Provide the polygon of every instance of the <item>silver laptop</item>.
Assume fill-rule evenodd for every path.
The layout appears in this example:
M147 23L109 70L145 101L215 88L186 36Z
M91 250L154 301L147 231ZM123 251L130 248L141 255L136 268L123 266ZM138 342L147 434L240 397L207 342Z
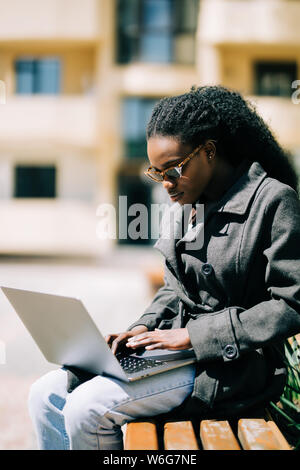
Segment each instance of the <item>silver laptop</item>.
M75 367L94 374L111 376L127 382L138 380L142 378L196 362L194 351L190 349L181 351L159 350L147 351L143 349L132 353L121 353L114 355L99 330L81 301L75 298L30 291L7 287L1 287L2 291L10 302L47 360L52 363L68 367Z

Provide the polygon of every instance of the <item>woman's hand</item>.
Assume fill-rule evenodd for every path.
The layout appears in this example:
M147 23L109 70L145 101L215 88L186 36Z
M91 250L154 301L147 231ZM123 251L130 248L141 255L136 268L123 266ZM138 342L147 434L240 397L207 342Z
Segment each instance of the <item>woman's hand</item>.
M105 337L105 340L111 349L114 355L115 353L116 355L117 350L124 346L127 341L132 337L141 333L148 331L147 327L143 325L139 325L129 331L124 332L115 334L110 334Z
M177 329L172 329L162 330L156 329L153 331L149 331L133 336L133 335L127 340L126 347L134 349L144 347L148 350L159 349L179 350L188 349L192 347L192 346L188 332L186 328L181 328Z

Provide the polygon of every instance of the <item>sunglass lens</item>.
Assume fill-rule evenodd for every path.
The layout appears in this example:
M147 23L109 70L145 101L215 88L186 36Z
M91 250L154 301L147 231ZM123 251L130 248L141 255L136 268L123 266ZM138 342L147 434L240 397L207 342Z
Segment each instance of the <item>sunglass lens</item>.
M158 182L164 181L163 180L163 178L161 174L153 169L149 169L148 171L147 169L146 175L150 177L152 179Z
M168 177L173 178L175 179L180 177L181 175L180 170L178 168L174 167L175 168L171 168L165 172L165 175Z

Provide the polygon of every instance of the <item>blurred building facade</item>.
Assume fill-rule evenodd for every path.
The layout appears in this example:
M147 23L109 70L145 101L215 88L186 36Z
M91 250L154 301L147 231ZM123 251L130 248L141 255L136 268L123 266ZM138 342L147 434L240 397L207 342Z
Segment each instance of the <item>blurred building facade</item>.
M146 161L145 126L154 104L160 97L187 92L192 85L209 84L223 84L240 91L256 102L259 111L269 124L281 143L291 151L296 163L300 168L300 106L292 101L292 83L299 79L300 57L300 2L294 0L86 0L0 0L0 78L6 85L6 104L0 106L0 210L2 226L0 233L0 254L46 254L99 255L106 254L118 244L152 244L153 240L100 240L97 234L97 209L100 204L111 204L118 210L119 195L126 195L128 207L134 203L164 202L159 187L148 183L141 175Z

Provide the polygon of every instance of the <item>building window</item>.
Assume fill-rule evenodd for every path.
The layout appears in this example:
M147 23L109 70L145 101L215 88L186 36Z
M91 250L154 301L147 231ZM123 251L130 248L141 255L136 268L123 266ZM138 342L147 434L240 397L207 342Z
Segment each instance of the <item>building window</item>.
M293 81L297 79L297 66L295 62L259 62L255 64L255 94L266 96L274 96L291 97L291 86Z
M194 63L195 53L195 36L197 24L199 0L118 0L117 7L117 60L119 63L142 62L176 63L189 64Z
M56 198L56 168L52 165L47 166L27 165L16 165L14 179L15 183L14 192L14 197L19 198Z
M60 60L56 58L48 58L38 59L27 57L29 58L20 58L15 62L16 84L16 93L21 94L58 94L60 91L60 87L61 67Z
M123 236L118 238L118 244L123 245L149 245L153 244L153 240L151 238L151 208L151 189L150 185L143 182L139 174L134 174L136 173L129 167L121 169L118 180L119 196L126 196L126 201L127 213L119 215L119 223L122 223L118 227L119 233L122 232ZM134 210L134 215L130 215L130 208L133 208L135 204L139 204L143 212L140 213L138 206L136 209L136 213ZM131 224L135 225L133 230ZM119 206L119 212L121 209Z
M124 145L124 150L125 158L143 158L147 157L146 127L151 115L154 106L158 99L142 98L127 98L123 100L122 109L122 121Z

